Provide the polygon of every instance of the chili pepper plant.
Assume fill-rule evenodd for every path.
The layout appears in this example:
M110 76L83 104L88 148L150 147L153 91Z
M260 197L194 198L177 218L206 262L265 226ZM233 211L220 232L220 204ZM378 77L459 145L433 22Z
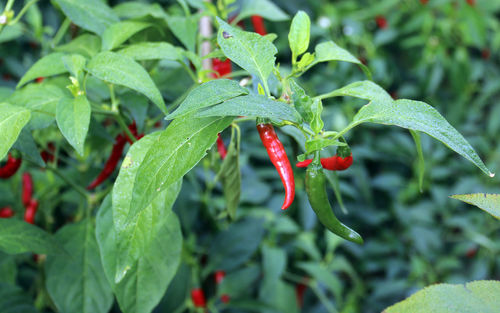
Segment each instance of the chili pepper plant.
M0 16L0 50L6 71L0 94L0 269L0 312L374 312L393 303L362 304L368 291L359 273L368 270L354 260L374 247L377 224L359 222L364 210L357 207L339 216L336 203L346 212L341 195L347 191L342 180L363 179L360 173L356 134L371 132L373 125L396 126L409 134L415 148L414 171L419 190L426 189L424 153L430 139L462 157L459 166L472 168L489 178L494 176L468 141L435 107L418 99L397 99L376 82L381 75L365 58L376 52L351 53L345 46L357 46L339 35L318 36L317 24L294 0L286 5L298 9L287 13L271 1L189 0L159 2L86 0L22 1L7 0ZM420 312L416 308L442 309L430 298L445 302L455 298L477 307L495 305L494 296L481 303L439 286L386 312ZM330 109L349 98L356 99L348 119L337 128L331 120L341 116ZM498 281L479 281L467 285L480 297L500 292ZM395 22L377 10L367 15L380 32L390 32ZM329 90L315 86L326 78L343 84L349 71L355 79ZM398 155L386 153L384 160L398 159ZM383 143L387 138L374 136L373 141ZM432 2L420 1L420 6L433 6ZM339 9L349 11L352 6L339 5ZM333 7L325 3L326 13Z

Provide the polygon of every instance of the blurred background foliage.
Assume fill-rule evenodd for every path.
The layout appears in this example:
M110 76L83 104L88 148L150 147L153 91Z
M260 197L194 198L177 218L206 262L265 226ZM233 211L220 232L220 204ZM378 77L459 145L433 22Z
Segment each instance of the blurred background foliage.
M219 161L215 150L186 176L182 190L174 208L181 219L184 237L183 261L171 285L155 312L173 312L185 302L194 283L200 282L210 298L217 299L223 293L229 294L232 300L225 306L216 301L225 312L377 312L428 285L440 282L459 283L482 279L500 279L500 223L491 216L474 207L449 198L449 195L478 192L500 193L500 174L491 180L470 163L430 137L422 136L426 167L423 189L419 190L417 171L417 153L410 133L400 128L364 125L346 134L356 162L348 171L338 173L343 202L349 214L344 216L331 190L331 200L338 216L363 236L365 243L362 247L346 242L329 233L317 222L304 191L304 170L296 169L297 196L294 205L285 212L279 210L284 194L281 183L257 135L252 122L243 124L240 162L242 174L242 196L236 222L231 223L224 217L225 204L221 186L206 188L214 175L213 164ZM474 147L492 172L500 172L500 1L440 0L377 0L273 0L275 4L292 17L298 10L305 10L311 17L311 46L322 41L333 40L364 62L372 71L374 81L389 91L394 98L406 98L425 101L435 107ZM20 25L4 30L0 35L0 101L12 93L18 80L35 61L52 50L51 42L64 17L47 1L41 1L36 9L30 10ZM318 65L299 80L311 96L324 93L366 77L357 67L347 63ZM171 103L190 86L190 81L179 66L166 62L148 69L165 97ZM327 129L341 130L365 102L347 97L326 100L323 114ZM291 67L287 36L290 21L276 22L266 21L267 31L277 33L278 60L281 67ZM29 262L19 268L18 280L28 293L35 294L34 279L36 265ZM61 218L71 218L71 195L66 194L55 204ZM104 139L95 136L87 148L89 158L106 158L98 148ZM292 138L279 132L290 158L302 152ZM228 274L221 287L215 288L213 278L214 270L224 270ZM52 141L50 130L40 130L36 138L38 143ZM181 10L175 1L158 1L170 13ZM146 121L155 120L156 110L150 106L148 115L139 109L133 115L143 115ZM90 82L88 88L93 89L94 102L108 97ZM9 194L10 187L1 181L2 198L19 198ZM57 209L46 204L41 210L47 219ZM122 92L121 99L146 103L142 97L132 99ZM54 191L47 190L46 199L61 197ZM94 123L93 135L100 133L98 123ZM222 133L227 144L231 132ZM79 30L71 26L68 36ZM121 1L109 1L112 8ZM252 29L249 21L245 20L246 29ZM83 159L70 161L74 166ZM303 293L303 302L295 300ZM120 312L116 304L113 311Z

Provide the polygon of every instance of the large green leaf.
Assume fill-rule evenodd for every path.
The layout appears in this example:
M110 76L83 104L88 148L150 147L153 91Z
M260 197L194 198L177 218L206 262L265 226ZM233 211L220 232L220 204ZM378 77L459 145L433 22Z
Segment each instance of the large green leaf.
M272 2L268 0L244 0L242 4L241 9L237 17L237 21L242 20L249 17L253 15L258 15L269 20L274 21L283 21L289 19L289 16L282 10Z
M9 255L2 252L0 252L0 284L5 283L12 284L10 285L14 285L16 284L17 274L18 274L16 261L16 257L13 255Z
M241 193L241 177L239 161L240 145L240 140L241 140L239 132L232 128L232 134L231 139L225 159L224 159L218 175L221 179L223 186L223 190L226 203L226 207L230 217L235 220L236 215L236 211L239 204Z
M490 214L500 220L500 194L495 194L477 193L475 194L452 195L451 198L452 198L474 205Z
M101 40L98 36L86 33L79 36L68 43L54 48L55 51L58 51L70 53L80 54L86 57L92 57L96 54L101 50Z
M121 54L107 51L108 52L102 52L94 56L87 65L87 70L94 76L104 81L124 86L137 91L145 95L164 112L166 112L165 104L160 92L151 78L144 68L131 58Z
M30 111L25 109L21 107L11 105L7 103L0 103L0 160L4 158L11 147L16 141L20 133L23 128L28 122L31 116Z
M39 311L34 307L32 303L33 301L30 295L26 294L21 287L18 286L0 282L0 312L5 313L38 313Z
M44 84L30 84L23 88L15 91L7 101L16 106L20 106L31 110L31 118L27 127L29 129L39 129L44 128L53 123L55 119L57 105L64 95L64 91L57 86Z
M198 34L198 25L199 15L193 15L186 17L177 15L173 15L165 18L167 23L169 27L172 32L189 51L195 51L196 41Z
M123 54L136 60L153 60L157 59L176 60L180 60L181 58L178 48L175 47L169 43L165 42L143 42L141 43L133 44L126 47L118 51L118 53Z
M136 176L132 193L130 208L128 215L129 218L135 216L149 205L158 194L172 184L180 179L202 159L206 155L206 151L215 143L218 133L231 124L232 118L195 118L189 115L175 120L161 134L152 146L148 150L146 156L140 166ZM116 225L119 228L123 225Z
M372 102L362 107L354 117L352 123L346 128L349 129L366 122L389 125L394 125L405 128L426 133L445 144L447 146L473 163L485 173L492 177L494 176L486 167L473 148L459 132L454 128L431 106L423 102L403 99L384 103Z
M113 297L111 288L106 279L101 261L94 228L93 223L88 219L76 224L68 224L58 231L55 237L63 246L70 256L62 255L53 255L47 257L46 266L46 286L51 298L60 312L71 313L105 313L109 311L113 302Z
M41 229L35 226L20 220L14 219L0 219L0 250L10 254L16 254L28 252L43 254L61 253L63 251L59 245L54 239L53 236Z
M284 120L294 122L298 122L299 113L292 107L284 102L272 100L264 96L258 95L246 95L230 99L220 104L214 106L206 110L197 113L196 117L223 116L234 116L257 117L267 118L275 120Z
M368 78L371 79L371 74L368 68L350 53L346 50L340 47L333 41L329 41L318 44L315 48L315 58L311 66L321 62L336 61L341 61L353 63L359 65L365 73Z
M55 52L47 55L40 59L30 67L30 68L23 76L20 80L17 86L18 87L22 86L29 81L35 79L39 77L47 77L56 75L64 73L68 71L64 65L62 58L64 54L59 52Z
M117 251L118 255L115 281L121 280L128 270L149 247L157 234L158 228L158 224L164 223L166 216L170 214L170 210L174 203L180 190L182 180L179 180L171 185L165 190L157 195L151 204L143 210L132 216L129 215L132 195L129 191L133 189L137 172L148 150L158 139L160 132L156 132L145 137L133 145L128 152L124 160L113 189L112 199L113 207L113 217L118 245Z
M152 24L138 21L122 21L114 24L110 26L106 29L102 35L102 50L111 50L117 47L128 39L135 34L144 29L148 27L152 26Z
M45 163L41 157L39 148L36 144L30 131L26 130L28 129L24 127L13 147L23 153L23 157L41 167L45 167Z
M308 15L303 11L298 11L294 17L292 22L288 36L289 45L292 52L292 59L294 63L297 57L298 56L307 51L309 45L310 35L310 20Z
M54 0L61 8L66 16L75 24L85 29L101 35L108 26L119 21L118 17L116 15L103 1L97 0L87 0L83 1L79 0Z
M371 81L365 80L367 81L359 81L355 82L326 94L321 95L315 98L323 99L332 97L345 96L350 96L377 102L384 103L388 102L389 103L393 101L393 98L381 87L375 83Z
M58 105L57 104L56 118L58 126L64 136L80 155L84 155L84 144L90 123L91 109L90 105L87 99L83 94L74 98L62 98Z
M166 117L166 119L172 119L189 114L202 108L205 108L220 103L224 101L244 94L248 94L248 91L242 87L235 81L227 79L217 79L205 83L198 86L191 91L177 109Z
M273 69L275 64L277 49L269 40L255 33L243 31L237 28L232 27L219 18L216 18L220 26L218 33L217 40L222 50L226 56L241 67L250 73L259 77L265 86L267 86L267 80Z
M111 205L111 197L107 196L98 212L96 233L106 277L111 285L121 310L125 313L146 313L151 312L161 299L174 275L180 262L182 246L182 235L180 225L175 214L171 211L162 224L157 224L158 228L151 244L131 267L123 279L119 283L115 283L118 242L113 224L113 215Z
M500 307L500 282L483 280L471 282L464 284L438 284L424 288L405 300L394 305L383 311L383 313L427 313L431 312L442 313L497 313Z

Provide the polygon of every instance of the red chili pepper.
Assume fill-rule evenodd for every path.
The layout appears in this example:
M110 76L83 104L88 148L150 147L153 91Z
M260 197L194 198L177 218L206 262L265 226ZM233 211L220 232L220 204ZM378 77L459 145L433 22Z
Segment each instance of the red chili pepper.
M328 170L335 171L340 171L348 169L352 164L353 162L352 153L351 155L344 158L340 157L342 156L335 155L331 157L325 158L321 158L321 163L322 167ZM312 159L307 159L307 160L300 162L296 163L297 168L298 167L307 167L312 161Z
M426 5L428 2L428 0L420 0L420 2L424 5Z
M221 297L221 301L224 303L229 303L230 301L230 296L227 294L222 294Z
M224 280L225 276L226 275L224 271L220 270L219 270L215 272L215 276L214 274L216 284L220 284Z
M35 220L35 216L38 208L38 201L34 199L32 199L26 208L24 218L25 221L31 224L34 224Z
M388 24L387 19L383 16L378 16L374 19L376 19L377 26L381 29L383 29L387 28Z
M213 58L215 59L212 59L212 69L216 72L211 74L212 78L219 78L223 76L225 76L231 73L232 71L232 64L230 59L225 59L227 60L223 61L217 58Z
M1 209L0 210L0 218L8 218L12 217L15 213L10 207L5 207Z
M202 289L200 288L195 288L191 290L191 298L193 303L195 307L200 308L205 308L206 306L206 301L204 293Z
M488 49L483 49L481 52L481 57L486 60L490 58L491 54L490 50Z
M22 201L24 206L27 207L30 203L32 199L33 187L33 182L31 174L27 173L23 173L22 180Z
M218 152L221 157L222 160L224 160L227 154L227 150L225 145L219 133L218 135L217 142L217 148Z
M47 144L47 149L42 151L40 154L45 163L53 162L54 161L54 157L55 145L51 142Z
M277 170L285 188L285 199L281 209L284 210L288 208L293 202L295 194L295 185L293 171L282 143L275 132L274 127L270 124L258 124L257 127L262 143L266 149L271 161Z
M113 146L112 151L108 159L105 164L103 169L95 180L88 185L87 188L88 190L92 190L98 186L110 176L113 172L118 164L122 154L127 141L122 135L118 135L115 142Z
M42 83L45 78L46 77L39 77L35 79L36 83Z
M305 291L307 289L307 285L306 285L302 283L299 283L295 285L295 290L296 294L297 304L299 308L302 308L303 304L303 300Z
M475 0L466 0L467 4L469 4L471 6L475 6Z
M9 153L7 162L6 162L4 166L0 167L0 178L6 179L9 178L15 174L21 165L23 159L19 158L15 158Z
M252 24L256 33L260 34L262 36L268 35L265 27L264 22L262 17L258 15L252 15L251 18Z

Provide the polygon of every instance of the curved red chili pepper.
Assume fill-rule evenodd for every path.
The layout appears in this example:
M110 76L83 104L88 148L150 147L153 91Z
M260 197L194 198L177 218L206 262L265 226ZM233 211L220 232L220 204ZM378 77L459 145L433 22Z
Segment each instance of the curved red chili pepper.
M275 132L274 127L270 124L258 124L257 127L262 143L266 149L271 161L277 170L285 188L285 199L281 209L284 210L288 208L293 202L295 194L295 185L293 171L282 143Z
M264 22L262 17L258 15L254 15L252 16L251 17L252 25L253 25L255 32L263 36L268 34L267 33L264 23Z
M88 190L92 190L98 186L110 176L113 172L118 164L122 154L127 141L122 135L118 135L115 142L113 146L112 151L108 159L105 164L103 169L95 180L91 182L87 188Z
M35 220L35 216L38 208L38 201L34 199L32 199L26 208L24 218L25 221L31 224L34 224Z
M322 167L328 170L335 171L340 171L348 169L352 164L353 162L352 153L351 155L344 158L340 157L342 156L335 155L331 157L325 158L321 158L321 163ZM307 159L307 160L300 162L296 163L297 168L298 167L307 167L312 161L312 159Z
M24 206L27 207L30 203L32 199L33 187L33 182L32 177L30 173L23 173L22 180L22 201Z
M10 207L5 207L0 209L0 218L8 218L12 217L15 213Z
M217 148L218 152L221 157L222 160L224 160L227 154L227 150L225 145L219 133L218 135L217 142Z
M195 288L191 290L191 298L193 303L195 307L200 308L205 308L206 306L206 301L204 293L202 289L200 288Z
M7 162L6 162L4 166L0 167L0 178L6 179L9 178L15 174L21 165L23 159L19 158L15 158L9 153Z

